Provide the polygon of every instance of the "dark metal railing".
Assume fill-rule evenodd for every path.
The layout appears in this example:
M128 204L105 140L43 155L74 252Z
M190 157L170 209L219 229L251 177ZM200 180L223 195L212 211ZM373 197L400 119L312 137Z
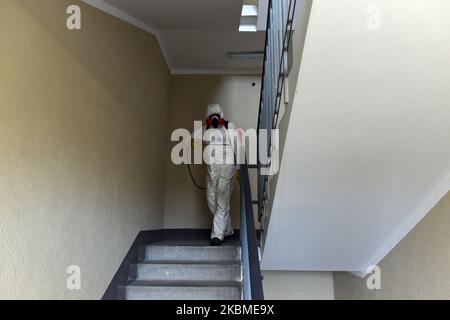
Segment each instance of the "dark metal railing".
M263 74L258 121L258 216L261 221L268 201L268 172L263 172L263 170L267 170L271 167L272 146L273 148L272 130L277 128L284 83L289 71L288 53L291 42L293 23L296 6L296 0L269 0L269 4L266 39L264 61ZM262 129L267 130L265 135L261 136Z
M255 225L253 209L253 202L251 196L251 191L250 182L247 165L240 165L240 192L241 204L240 208L241 220L240 232L242 256L243 280L243 300L264 300L262 281L262 277L260 267L260 261L259 256L257 235Z
M277 128L284 83L289 70L288 57L288 52L291 41L293 22L296 4L296 0L269 0L269 5L264 60L263 76L261 89L260 108L258 118L258 163L257 167L258 175L258 214L260 220L262 219L267 202L268 190L268 172L262 172L271 166L271 152L273 144L272 137L272 130ZM249 165L241 165L240 191L241 203L241 239L243 278L243 300L264 300L258 243L258 239L253 210L254 201L252 199L248 169ZM265 136L260 135L261 129L267 129ZM261 148L264 148L266 157L262 158Z

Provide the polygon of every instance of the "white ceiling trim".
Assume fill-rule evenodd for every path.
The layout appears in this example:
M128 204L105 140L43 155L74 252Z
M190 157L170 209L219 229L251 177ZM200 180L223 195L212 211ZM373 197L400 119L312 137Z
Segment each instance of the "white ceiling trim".
M173 69L170 62L168 58L167 50L164 45L164 44L161 40L160 32L157 30L139 20L123 11L109 4L102 0L81 0L84 2L117 18L128 23L137 27L145 31L154 35L157 39L163 55L170 71L173 75Z
M405 238L410 231L439 203L446 195L450 190L450 175L441 183L440 183L433 193L427 199L411 218L401 226L401 227L394 235L373 257L366 265L366 269L359 271L353 272L351 273L362 278L368 275L368 271L370 267L378 264L398 245L401 240Z
M158 31L139 20L119 9L109 4L102 0L81 0L90 5L110 14L141 29L153 34L157 35Z

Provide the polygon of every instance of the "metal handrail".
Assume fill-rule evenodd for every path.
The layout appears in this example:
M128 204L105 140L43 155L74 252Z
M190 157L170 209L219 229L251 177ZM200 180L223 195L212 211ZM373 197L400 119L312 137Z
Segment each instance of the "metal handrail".
M260 222L263 217L267 203L268 195L268 175L261 172L262 168L269 168L271 164L272 137L270 131L277 128L284 84L289 71L288 60L288 52L291 42L293 23L296 6L296 0L269 0L269 2L263 71L263 78L261 86L260 107L258 117L258 214ZM265 152L267 159L261 160L261 143L264 142ZM261 140L260 133L261 128L269 131L265 137L265 141Z
M257 167L258 173L258 216L261 221L266 206L268 175L262 175L260 169L270 167L270 162L262 164L260 151L261 145L260 129L274 130L277 126L283 88L288 71L287 55L291 41L291 35L296 4L296 0L269 0L269 7L267 21L267 27L264 56L263 79L261 86L260 107L258 117L258 163ZM241 233L240 233L242 253L243 283L243 300L263 300L264 298L258 246L258 239L256 231L248 170L248 165L241 165L240 191L241 203ZM267 155L270 159L272 144L271 134L266 134Z
M240 233L242 256L243 282L243 300L264 300L263 290L258 247L257 236L255 225L253 209L253 202L251 196L251 192L250 183L247 165L240 165L240 192L241 204L240 208L241 220Z

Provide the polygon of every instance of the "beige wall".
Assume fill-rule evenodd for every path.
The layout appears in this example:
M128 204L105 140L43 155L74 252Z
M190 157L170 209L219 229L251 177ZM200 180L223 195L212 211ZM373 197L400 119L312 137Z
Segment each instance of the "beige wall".
M334 280L335 294L337 299L450 299L450 192L393 250L379 265L381 269L381 290L368 290L366 284L366 279L362 279L347 273L334 273Z
M150 35L75 0L1 0L0 11L0 275L0 298L80 298L97 299L101 297L139 230L163 227L163 209L164 153L158 151L166 149L167 113L169 73L155 38ZM68 31L65 26L67 6L74 2L82 7L82 31ZM66 289L66 268L70 265L80 265L82 273L82 291L70 291Z
M333 276L331 272L299 272L277 271L263 271L263 284L265 299L272 300L334 300L333 281Z
M260 92L260 76L197 76L181 75L172 77L170 95L169 126L168 141L173 130L179 128L185 128L192 132L194 120L203 121L206 117L206 110L208 103L221 103L226 118L234 123L238 127L246 129L256 127ZM179 166L174 165L170 159L171 148L177 143L172 143L167 151L167 165L165 193L165 228L210 228L212 220L206 203L205 192L195 188L190 179L187 167L183 165ZM232 214L235 227L238 227L239 205L239 189L236 184L232 200ZM193 173L198 183L205 187L205 165L195 165L193 169Z

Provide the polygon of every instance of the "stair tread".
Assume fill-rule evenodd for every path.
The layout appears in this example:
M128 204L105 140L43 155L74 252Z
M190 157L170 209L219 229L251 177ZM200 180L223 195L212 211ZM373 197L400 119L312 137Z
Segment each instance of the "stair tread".
M162 281L167 280L176 281L180 281L184 280L189 281L193 281L197 280L202 281L241 281L241 264L197 264L189 263L185 264L175 263L166 264L150 263L138 263L130 265L129 280L143 280Z
M142 265L171 265L169 266L177 265L196 265L203 266L203 265L207 266L211 265L224 266L234 265L233 266L241 266L240 260L157 260L147 259L145 260L139 261L131 264Z
M119 291L118 298L126 300L193 300L197 301L202 300L240 300L242 297L242 288L237 286L217 286L219 285L211 286L154 286L133 285L129 286L119 287Z
M223 242L221 246L214 247L210 245L211 240L164 240L148 245L149 246L184 246L205 247L215 248L232 247L240 247L240 241L238 240L228 240L228 239Z
M150 261L155 262L160 261L170 263L177 261L184 263L191 261L193 263L197 263L197 261L208 263L231 262L231 261L240 263L241 259L241 248L232 246L222 247L200 246L170 246L152 245L146 247L139 256L139 261Z
M161 248L159 247L170 248L177 248L177 247L181 248L198 249L196 248L215 250L223 250L236 249L240 248L240 246L230 245L224 246L226 245L219 246L201 245L197 245L185 244L187 245L175 244L171 245L167 244L152 244L150 245L146 245L146 247L150 248L154 247Z
M226 287L235 288L241 288L242 286L241 281L223 281L191 280L132 280L120 285L123 287L188 287L209 288L213 287L228 288Z

